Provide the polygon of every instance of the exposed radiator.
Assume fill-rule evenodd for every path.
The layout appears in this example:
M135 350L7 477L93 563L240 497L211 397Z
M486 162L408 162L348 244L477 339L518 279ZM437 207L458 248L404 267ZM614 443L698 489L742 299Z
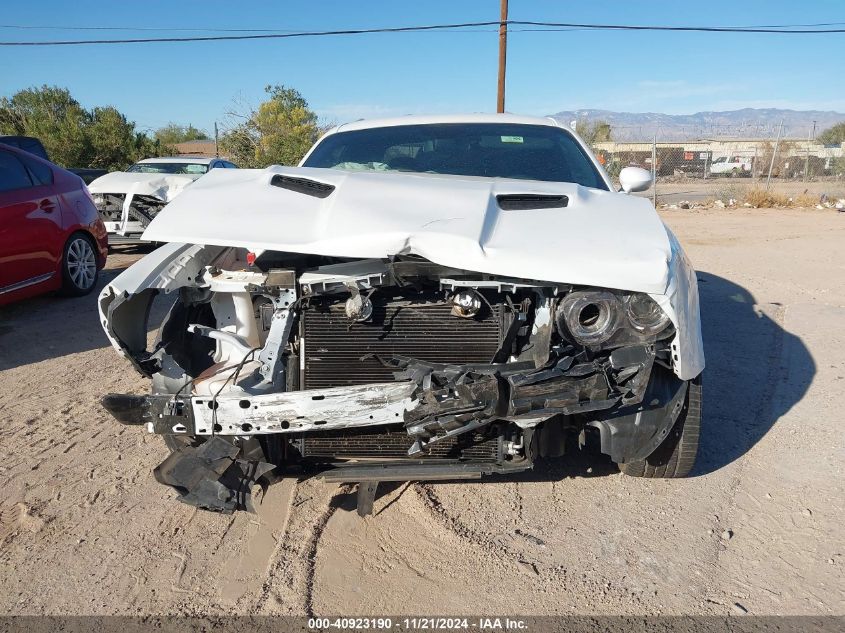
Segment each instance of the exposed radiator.
M392 371L373 358L361 360L367 354L386 356L394 354L440 363L489 363L501 345L504 329L502 306L494 305L492 313L486 306L481 318L459 318L451 314L451 305L444 303L414 303L402 300L380 300L377 293L373 296L374 314L368 322L351 324L345 313L343 300L327 305L313 305L303 311L303 351L304 359L303 388L317 388L393 381Z
M320 433L315 435L309 434L298 440L298 446L303 458L337 458L341 459L360 458L408 458L407 452L414 440L403 430L387 431L363 428ZM490 462L501 460L500 437L486 438L478 434L467 434L431 444L424 454L414 458L445 459L455 459Z

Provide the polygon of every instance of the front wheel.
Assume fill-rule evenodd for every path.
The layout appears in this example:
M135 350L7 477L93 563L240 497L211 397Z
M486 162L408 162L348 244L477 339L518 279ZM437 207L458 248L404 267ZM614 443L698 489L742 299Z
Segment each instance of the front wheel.
M619 464L620 471L629 476L652 478L681 478L687 476L694 466L698 449L701 423L701 412L702 394L701 375L689 382L685 404L670 434L652 454L642 460Z
M98 271L94 246L92 240L83 233L74 233L64 247L62 262L62 293L67 296L82 296L91 292L97 284Z

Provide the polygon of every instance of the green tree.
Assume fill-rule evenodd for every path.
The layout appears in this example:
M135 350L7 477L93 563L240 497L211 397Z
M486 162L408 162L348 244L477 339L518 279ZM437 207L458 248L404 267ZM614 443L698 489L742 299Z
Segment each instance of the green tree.
M817 136L817 140L823 144L828 145L835 145L845 143L845 122L841 122L825 130Z
M65 88L44 85L40 87L21 90L9 98L0 98L0 134L7 134L31 136L40 139L53 162L68 167L94 167L114 170L123 168L140 158L159 155L159 146L145 135L136 131L134 123L112 106L96 107L89 111L82 107Z
M67 89L46 85L39 88L31 88L19 91L10 98L0 98L0 134L25 135L39 138L53 161L59 164L69 166L78 166L83 165L86 141L85 128L88 122L89 114L70 94Z
M585 120L576 121L576 132L584 141L587 145L592 146L597 143L602 142L606 142L612 140L612 127L608 122L601 120L590 123Z
M133 123L112 106L94 108L88 124L85 128L86 141L85 152L82 164L97 168L114 169L120 169L140 158L145 157L145 153L139 152L138 140Z
M306 100L297 90L279 85L264 88L270 98L251 112L242 117L246 120L226 131L221 138L221 146L225 153L242 167L265 167L272 164L296 165L318 137L320 132L316 115L310 108Z
M209 136L204 131L197 128L190 124L186 126L171 123L157 130L154 135L156 139L163 145L172 146L180 143L197 140L208 140Z

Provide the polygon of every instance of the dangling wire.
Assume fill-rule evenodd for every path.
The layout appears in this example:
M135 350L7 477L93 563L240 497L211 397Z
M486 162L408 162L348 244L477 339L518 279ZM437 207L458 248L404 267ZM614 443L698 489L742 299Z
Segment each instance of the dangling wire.
M236 379L245 364L250 358L254 356L255 352L259 351L263 348L258 347L250 350L244 357L235 367L235 371L230 374L226 379L223 384L213 396L211 401L212 413L212 434L217 426L217 398L230 381Z

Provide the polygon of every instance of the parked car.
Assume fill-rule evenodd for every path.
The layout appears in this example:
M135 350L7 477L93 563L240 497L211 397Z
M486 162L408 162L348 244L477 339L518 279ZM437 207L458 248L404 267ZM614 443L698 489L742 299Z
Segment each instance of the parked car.
M744 176L752 176L753 157L734 155L728 156L721 156L713 159L709 166L710 174L716 176L721 175L733 177Z
M151 381L150 395L108 394L102 403L121 423L142 425L163 437L173 452L155 471L156 479L177 489L186 503L226 512L248 505L250 483L272 471L318 474L330 481L359 482L359 513L369 512L378 481L472 478L529 469L539 458L562 455L569 438L584 447L594 444L630 476L682 477L692 469L698 444L703 356L696 276L679 243L648 200L628 194L650 187L650 173L634 167L619 173L619 193L586 145L571 131L551 120L511 115L467 115L400 118L343 125L323 135L297 168L276 166L263 170L216 170L186 190L149 224L143 239L169 242L116 277L99 296L100 320L114 348ZM156 294L176 298L153 347L147 346L147 317Z
M164 206L200 177L213 169L224 168L228 169L237 168L235 164L219 158L185 157L164 157L141 160L122 172L111 172L95 180L88 186L107 229L112 244L137 243L144 230Z
M4 136L0 135L0 143L21 149L49 161L50 159L41 141L37 138L25 136ZM87 184L98 177L108 173L106 169L86 168L67 168L68 171L77 175Z
M52 290L61 290L65 295L78 296L91 292L96 285L98 273L105 263L107 251L106 232L83 182L75 175L27 152L0 144L0 305Z

